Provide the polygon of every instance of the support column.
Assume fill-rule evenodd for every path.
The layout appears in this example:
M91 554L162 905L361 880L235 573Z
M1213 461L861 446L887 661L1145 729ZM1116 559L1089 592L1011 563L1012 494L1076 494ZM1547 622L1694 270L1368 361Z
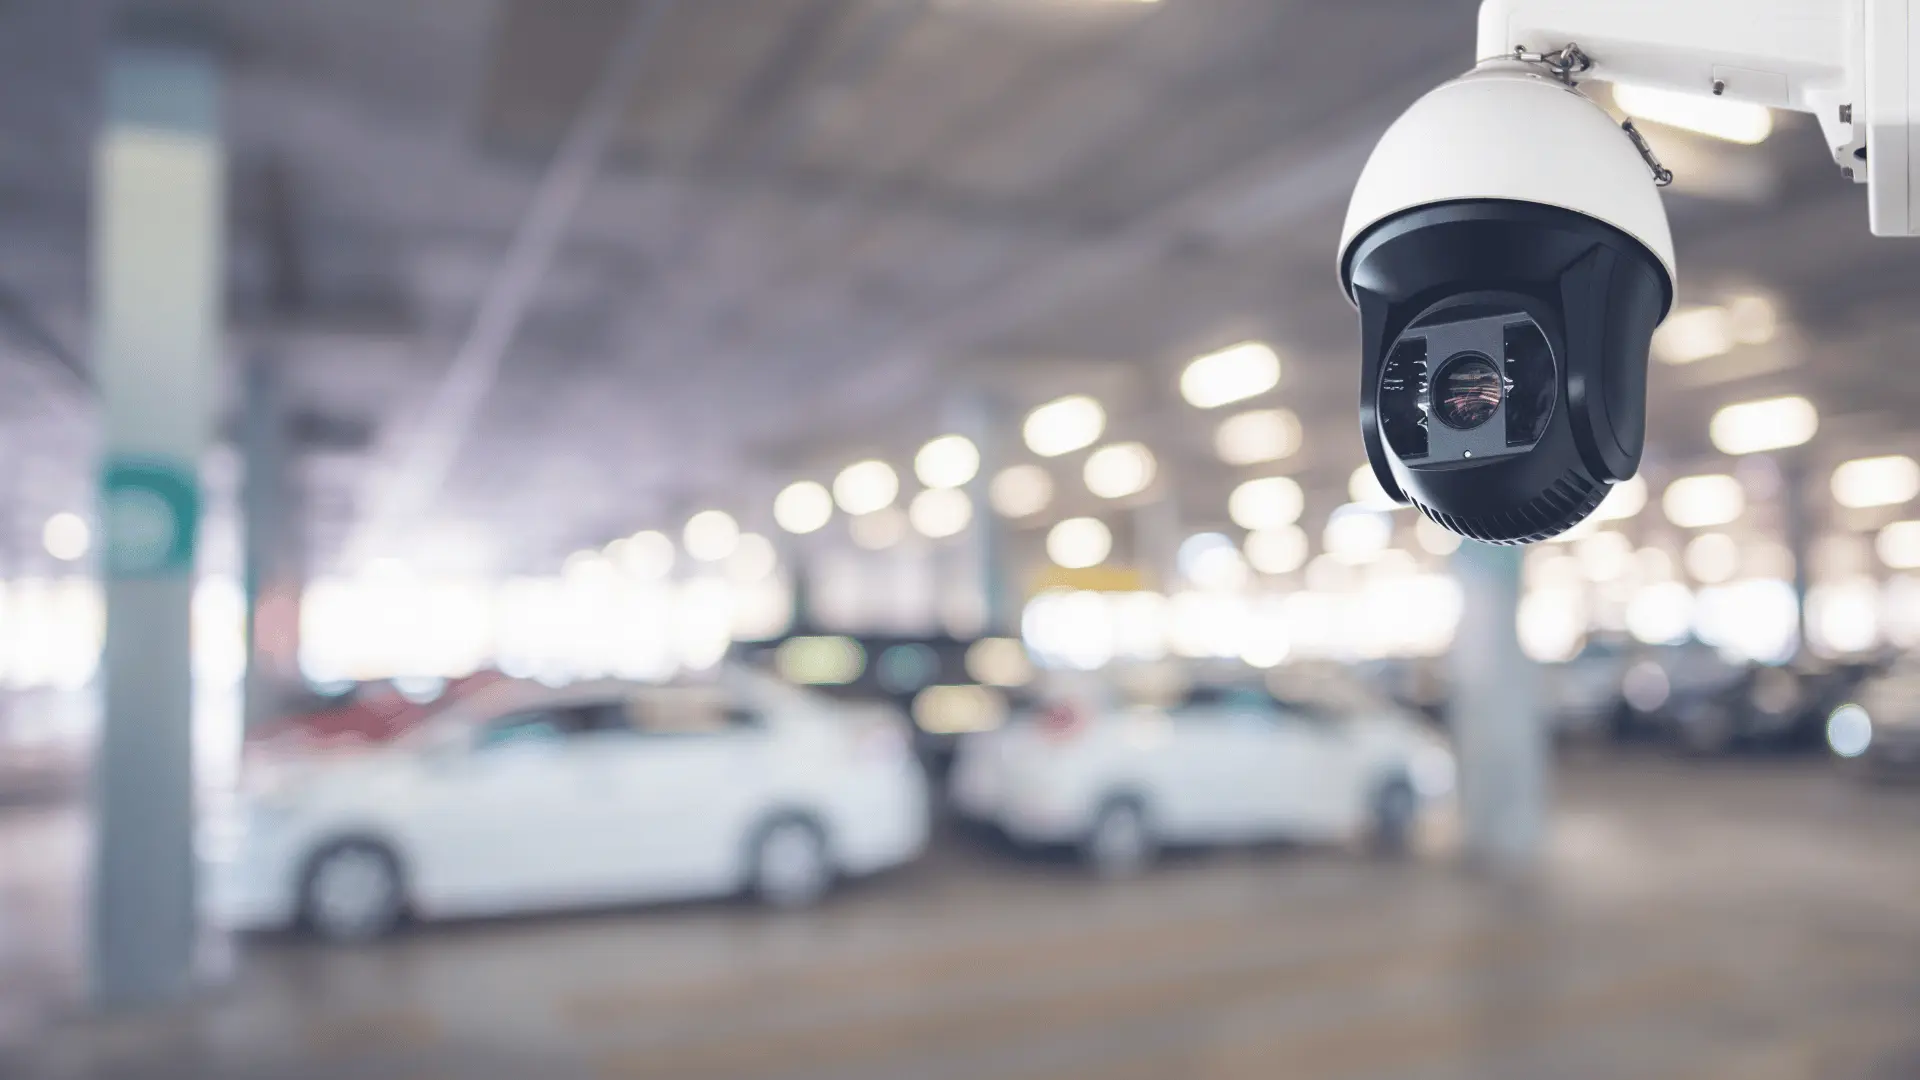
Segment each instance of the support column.
M106 609L103 721L95 777L96 838L92 879L91 970L93 996L104 1005L155 1002L184 991L190 980L196 930L189 630L193 559L201 503L197 466L208 440L211 379L222 342L224 164L218 119L219 79L211 52L192 40L151 38L115 44L107 57L104 119L95 147L93 285L97 372L103 406L103 456L100 486Z
M1522 870L1536 861L1544 840L1548 797L1550 762L1546 725L1539 702L1537 669L1521 650L1516 629L1522 582L1523 548L1485 545L1469 541L1462 545L1451 561L1463 595L1462 615L1451 658L1453 691L1450 719L1460 760L1460 786L1467 852L1473 861L1492 870Z
M244 518L244 577L247 601L247 660L244 690L244 719L248 730L281 717L300 678L298 663L300 601L305 575L305 522L279 360L269 353L251 357L245 378L242 428L244 472L242 507Z
M1810 590L1811 554L1813 528L1807 494L1807 472L1805 456L1800 448L1783 455L1779 462L1781 475L1785 540L1793 561L1793 587L1797 610L1798 651L1810 648L1808 598Z
M993 508L990 493L992 479L1007 463L1006 441L1010 438L1003 405L992 395L983 391L965 399L956 413L957 428L973 441L980 455L980 469L965 489L973 507L973 524L965 533L966 551L982 604L981 636L1019 636L1019 584L1011 579L1007 569L1007 523Z

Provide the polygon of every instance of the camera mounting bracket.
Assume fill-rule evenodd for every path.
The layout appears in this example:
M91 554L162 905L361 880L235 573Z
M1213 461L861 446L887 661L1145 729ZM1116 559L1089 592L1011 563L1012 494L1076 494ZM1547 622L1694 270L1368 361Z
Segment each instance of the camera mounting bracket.
M1870 229L1880 236L1920 235L1920 133L1920 71L1920 0L1484 0L1479 17L1477 56L1550 60L1577 55L1586 65L1577 71L1570 63L1565 77L1629 84L1808 113L1816 118L1835 161L1848 177L1869 186Z

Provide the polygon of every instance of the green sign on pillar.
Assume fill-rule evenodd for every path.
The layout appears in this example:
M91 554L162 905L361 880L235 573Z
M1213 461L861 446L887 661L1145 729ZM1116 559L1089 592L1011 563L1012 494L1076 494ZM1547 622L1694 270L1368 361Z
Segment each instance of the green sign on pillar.
M199 486L194 472L183 464L158 458L118 456L107 461L102 478L102 512L104 536L104 572L110 577L122 579L173 577L188 574L192 568L200 506Z

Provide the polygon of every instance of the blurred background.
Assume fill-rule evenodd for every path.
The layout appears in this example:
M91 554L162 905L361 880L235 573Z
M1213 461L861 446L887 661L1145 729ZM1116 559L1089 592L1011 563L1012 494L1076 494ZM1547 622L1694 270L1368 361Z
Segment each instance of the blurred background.
M1646 463L1574 533L1524 551L1469 546L1383 497L1356 437L1357 335L1332 262L1346 196L1377 136L1414 98L1474 60L1471 0L273 0L0 0L0 948L0 1074L12 1077L1909 1077L1920 1075L1920 791L1903 784L1920 747L1920 381L1911 369L1920 255L1868 234L1863 190L1833 175L1811 118L1624 87L1595 96L1641 125L1677 181L1666 194L1683 268L1678 305L1654 340Z

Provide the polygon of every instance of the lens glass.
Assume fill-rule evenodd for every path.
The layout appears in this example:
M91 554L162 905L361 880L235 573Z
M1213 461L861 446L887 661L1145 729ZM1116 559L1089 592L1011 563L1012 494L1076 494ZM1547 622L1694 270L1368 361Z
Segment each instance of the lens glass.
M1442 368L1434 384L1432 397L1434 414L1449 427L1464 430L1476 428L1493 418L1498 411L1504 394L1503 375L1491 360L1479 354L1461 353L1450 359Z
M1407 337L1396 343L1382 369L1378 407L1379 421L1384 438L1395 455L1405 460L1425 457L1429 453L1428 422L1424 401L1427 387L1427 341L1422 337Z

